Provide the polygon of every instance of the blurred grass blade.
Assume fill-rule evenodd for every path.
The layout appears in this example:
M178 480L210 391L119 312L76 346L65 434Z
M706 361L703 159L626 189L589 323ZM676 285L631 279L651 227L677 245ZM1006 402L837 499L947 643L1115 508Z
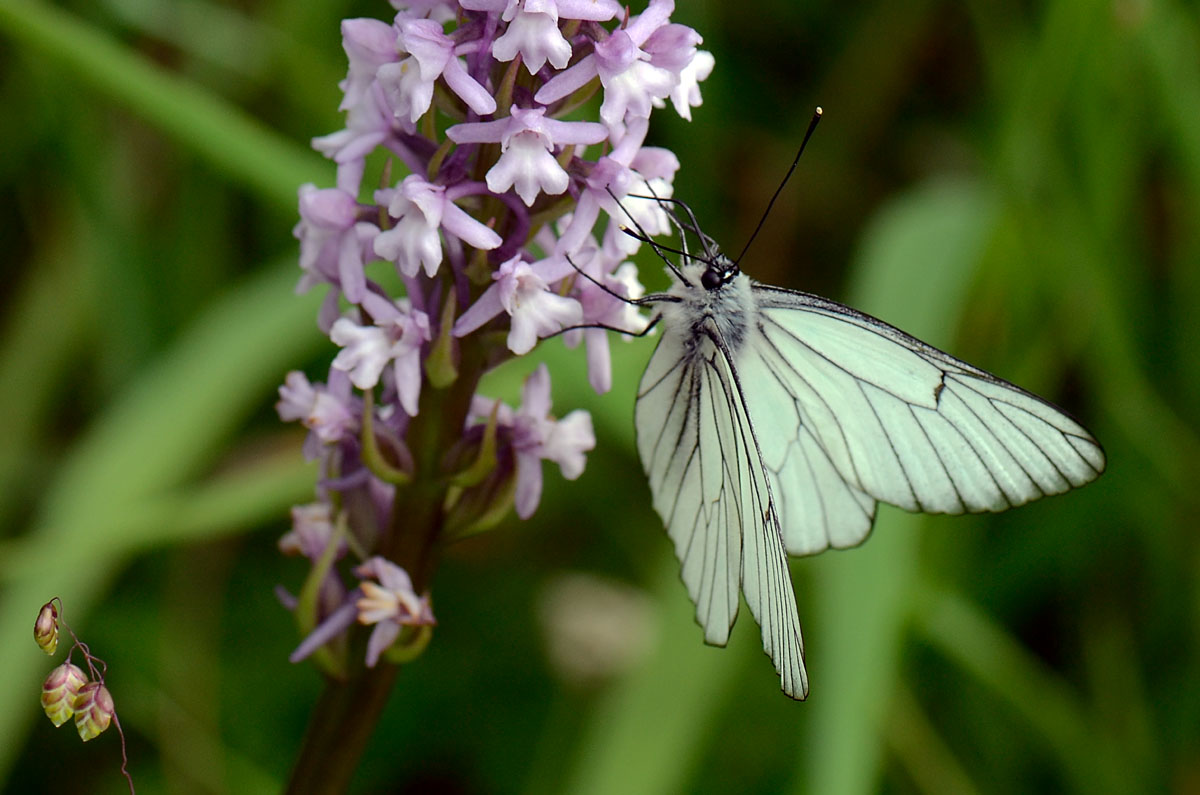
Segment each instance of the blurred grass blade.
M952 793L959 795L977 795L979 791L961 764L925 714L910 687L901 684L894 690L890 721L887 730L888 744L919 790L929 794Z
M729 649L705 647L694 617L694 610L679 579L679 565L673 556L664 555L653 598L661 607L658 617L657 647L645 664L614 685L591 714L577 746L577 760L561 791L579 795L605 795L618 792L628 795L684 792L702 755L713 717L722 707L731 684L746 659L737 636L758 638L757 633L736 632Z
M4 444L0 446L0 524L6 523L20 494L26 492L42 470L45 455L38 445L47 416L56 402L53 392L63 379L63 374L88 327L86 307L90 281L81 259L55 249L40 261L33 263L17 286L17 295L11 298L0 343L0 406L4 407L6 430ZM65 248L73 249L72 240Z
M260 82L268 78L272 60L284 43L284 37L277 31L244 11L206 0L103 0L102 5L122 23L145 35L169 44L204 63L215 65L228 73Z
M292 289L296 276L294 263L272 269L241 287L209 311L137 381L95 421L47 489L41 512L26 542L46 550L79 548L95 550L83 567L63 568L56 557L23 563L18 570L6 557L6 584L0 617L0 637L25 638L38 606L52 596L61 596L78 631L98 595L113 577L130 542L145 543L146 528L135 520L148 501L186 482L214 459L235 429L281 379L285 370L315 349L323 339L313 325L319 295L295 296ZM0 689L0 737L21 736L17 722L32 719L37 701L27 697L36 691L45 659L30 645L16 642L0 644L0 666L10 686ZM0 743L0 781L5 776L20 745ZM277 493L242 494L241 499L277 499ZM313 331L297 334L295 329L307 327ZM160 519L170 523L169 510Z
M22 580L24 572L43 566L49 560L69 571L78 570L104 560L117 560L154 548L210 540L246 527L282 517L286 508L310 494L317 475L315 462L305 462L298 454L298 445L290 445L256 457L252 464L179 491L150 497L111 513L97 517L92 524L66 544L56 534L38 533L28 538L0 543L0 584Z
M134 383L93 425L88 435L75 446L73 457L64 464L44 503L44 524L93 520L93 503L111 511L179 484L194 476L227 445L227 435L281 382L287 366L320 349L325 340L314 324L320 291L297 297L292 290L297 271L293 261L271 269L245 283L202 315L139 381Z
M909 617L911 591L916 583L917 551L922 519L883 507L873 535L862 548L846 552L830 552L798 566L813 571L813 602L805 624L811 689L810 704L812 728L797 782L797 792L874 793L883 755L888 697L896 687L904 627ZM949 181L927 184L897 199L882 210L866 233L850 293L852 304L936 345L950 341L963 307L995 213L991 196L977 182Z
M246 185L274 204L294 207L299 184L331 180L333 166L192 82L177 78L59 8L30 0L9 0L0 4L0 30L36 51L37 55L65 66L76 79L101 91L159 128L188 149L201 155L236 182Z
M1177 148L1191 184L1200 184L1200 66L1200 47L1194 11L1188 11L1172 0L1161 0L1145 6L1145 17L1136 32L1138 39L1136 50L1145 60L1150 73L1150 87L1165 111L1163 120L1172 126L1173 135L1172 142ZM1197 208L1191 207L1194 216Z
M886 739L885 727L891 694L898 685L898 672L905 629L911 608L909 596L916 578L917 548L923 520L915 516L884 508L876 522L877 528L863 547L846 552L829 552L812 561L812 604L801 607L811 689L808 703L803 708L811 711L796 793L875 793Z
M1135 793L1147 786L1147 781L1138 776L1117 744L1093 731L1087 714L1070 688L978 609L954 592L925 585L920 592L916 626L923 636L944 654L991 688L1037 731L1046 745L1058 758L1061 770L1075 792L1098 793Z

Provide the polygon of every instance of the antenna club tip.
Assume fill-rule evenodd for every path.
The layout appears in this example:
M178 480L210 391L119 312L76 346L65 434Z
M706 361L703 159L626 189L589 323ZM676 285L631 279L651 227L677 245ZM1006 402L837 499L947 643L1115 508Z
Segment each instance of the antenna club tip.
M815 115L818 116L822 116L823 114L823 108L819 106L818 105L815 109Z

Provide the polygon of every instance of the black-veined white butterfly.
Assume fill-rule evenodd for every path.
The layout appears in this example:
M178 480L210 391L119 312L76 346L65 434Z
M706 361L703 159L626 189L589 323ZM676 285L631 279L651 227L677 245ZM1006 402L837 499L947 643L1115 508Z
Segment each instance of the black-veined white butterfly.
M666 260L674 282L669 291L635 301L653 307L662 336L639 384L635 414L637 445L657 510L666 525L707 643L725 645L738 612L740 590L761 628L764 649L774 663L786 695L803 700L808 692L800 624L786 557L859 544L870 531L878 501L913 511L953 514L1003 510L1089 483L1105 469L1105 453L1090 433L1063 411L1031 393L934 348L873 317L821 297L753 282L699 230L687 206L674 202L688 212L688 224L669 212L680 232L698 235L703 251L689 256L685 241L678 266ZM804 142L819 119L819 108Z

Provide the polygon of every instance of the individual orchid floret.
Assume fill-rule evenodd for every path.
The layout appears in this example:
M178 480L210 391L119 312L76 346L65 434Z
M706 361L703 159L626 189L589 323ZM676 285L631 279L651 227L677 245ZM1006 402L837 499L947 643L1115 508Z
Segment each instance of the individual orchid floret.
M551 257L532 264L523 261L519 255L502 264L493 276L494 282L467 311L460 316L453 329L454 336L461 337L477 329L502 312L511 315L511 326L507 340L508 348L518 355L526 353L533 348L539 338L558 332L567 327L579 324L583 318L579 302L549 290L549 284L560 280L574 271L565 257Z
M670 98L678 114L686 120L691 121L691 108L700 106L702 102L699 83L707 78L713 70L715 63L715 59L711 52L700 50L680 73L678 83L672 91Z
M338 286L350 302L357 302L365 290L365 263L379 229L372 223L359 220L359 206L352 194L338 188L319 189L309 183L299 188L299 209L301 219L292 232L300 242L300 265L304 273L297 287L298 292L304 292L319 283L332 283Z
M648 54L639 49L628 32L620 30L595 46L596 67L605 91L600 110L601 119L610 126L618 125L629 115L640 118L648 118L652 111L654 100L669 96L678 79L667 70L653 65Z
M646 39L642 45L642 50L649 55L652 65L666 69L676 75L680 74L692 61L697 51L697 47L703 40L699 33L685 25L674 23L666 23L655 29Z
M573 254L588 240L602 208L621 225L628 225L631 219L618 202L630 193L636 182L645 185L645 181L633 172L631 165L639 151L648 129L648 122L642 118L631 122L622 138L609 153L598 160L587 177L570 220L555 247L557 253ZM662 230L645 228L648 234L658 234Z
M656 199L669 199L673 194L672 180L679 165L674 155L667 150L656 147L640 147L647 128L645 120L636 119L629 124L626 134L612 151L598 161L586 179L575 210L555 246L555 252L574 255L589 240L601 208L615 222L608 225L608 245L624 256L635 254L640 244L637 239L620 231L621 227L633 228L652 236L668 234L672 231L668 215Z
M368 18L342 20L341 29L344 49L347 55L349 64L347 76L339 85L345 95L338 110L348 110L363 101L365 93L373 82L380 67L398 60L396 28L380 20Z
M53 669L42 685L41 703L44 711L57 728L72 718L75 712L75 702L80 690L89 681L84 671L72 663L66 662Z
M617 29L606 39L594 44L594 52L549 80L535 95L535 101L547 105L565 97L598 76L604 88L604 99L599 112L604 123L615 128L623 123L627 115L643 118L649 118L654 100L666 98L679 80L669 69L651 64L651 54L640 48L653 34L666 23L675 6L673 0L652 0L645 12L633 18L627 26Z
M404 626L426 626L436 624L428 599L415 593L411 579L404 569L376 555L355 569L355 574L364 580L360 584L362 596L355 602L358 622L364 625L376 625L369 639L366 660L368 667L374 667L382 653L393 644Z
M414 124L431 106L435 81L444 77L447 86L473 110L482 115L494 113L496 109L495 102L487 89L472 78L456 56L454 40L444 34L440 24L430 19L411 19L400 22L397 48L410 56L397 62L382 64L377 71L377 79L388 98L395 117Z
M585 20L598 22L610 20L620 12L621 5L613 0L463 0L462 5L464 9L499 13L502 20L508 23L506 30L492 45L492 55L501 62L512 61L519 52L530 74L537 74L548 60L555 69L563 69L571 57L571 44L564 38L558 26L560 18Z
M390 107L396 119L402 120L406 125L413 125L431 106L436 76L428 77L423 73L416 58L409 57L399 62L386 64L380 68L377 74L378 85L386 95Z
M312 561L318 560L325 552L334 536L334 525L331 505L325 502L317 502L304 505L293 506L291 510L292 529L279 539L278 547L285 555L300 555ZM347 549L346 541L342 539L335 554L337 558L343 557Z
M702 37L694 30L686 26L672 23L664 25L651 34L643 46L644 51L650 55L650 61L653 66L664 68L676 76L676 83L669 96L678 114L686 120L691 120L691 108L699 106L702 101L698 84L707 78L715 65L715 59L710 52L696 50L697 45L702 42ZM662 100L655 97L653 101L656 107L662 106Z
M543 483L541 461L545 459L558 463L564 477L571 481L582 475L586 462L586 452L595 448L595 437L590 415L586 410L575 410L559 421L551 416L550 376L545 364L541 364L527 379L523 388L521 408L514 415L506 412L511 419L512 441L517 473L515 508L519 517L526 519L533 515L540 501ZM477 402L476 407L490 413L492 407L482 400ZM498 415L502 421L508 418Z
M343 375L339 378L337 372L331 371L330 385L311 384L303 372L291 371L286 376L284 385L278 388L280 398L275 407L282 421L299 421L311 431L310 439L314 441L313 445L305 444L305 454L310 460L316 457L320 445L336 443L357 433L359 411L350 393L350 381Z
M634 178L629 190L630 199L617 208L604 207L611 217L618 220L618 224L609 224L606 234L607 248L613 248L628 256L636 252L640 245L638 240L620 231L620 226L631 224L652 236L670 234L673 230L669 217L662 205L655 199L669 199L674 192L673 179L679 165L678 159L668 150L657 147L642 147L633 158L631 169Z
M334 323L330 336L333 342L344 348L333 361L333 368L349 373L351 382L362 391L374 388L387 364L393 363L396 389L401 406L410 417L417 414L421 382L421 345L432 338L428 316L424 312L410 308L406 299L394 302L368 292L360 304L374 319L374 325L363 326L346 317Z
M569 176L553 155L554 148L559 146L596 144L606 139L608 134L604 126L593 122L569 122L545 118L545 108L523 109L513 105L507 118L492 121L459 124L447 129L447 136L456 143L500 143L502 154L486 175L487 186L494 193L504 193L513 187L527 206L532 206L540 191L554 196L563 193L568 188Z
M515 14L505 13L505 19L510 20L506 30L493 44L492 52L496 59L505 62L513 60L519 52L529 73L536 74L548 60L555 69L563 69L567 64L572 53L571 45L560 32L556 13L537 12L528 10L529 6L547 6L554 11L554 2L534 2L510 3L510 9L515 10Z
M457 56L455 41L444 33L440 24L430 19L407 20L400 25L399 46L416 59L420 67L422 78L431 82L442 76L451 91L461 98L472 110L481 115L493 114L496 109L495 101L488 89L473 79ZM474 47L473 43L462 47Z
M405 118L397 119L377 79L364 90L360 101L347 110L345 129L312 140L313 148L338 164L337 186L352 194L357 194L364 168L366 156L396 133L397 127L410 129L414 126Z
M616 217L621 224L626 225L630 222L618 204L630 191L635 178L630 166L649 128L645 120L638 120L631 124L618 144L606 155L599 159L586 179L570 221L556 245L556 252L567 254L575 254L590 236L602 208L612 217Z
M439 229L478 249L489 250L499 247L503 241L499 235L454 204L453 198L482 190L483 185L476 183L462 183L450 189L428 182L417 174L407 176L396 190L377 191L376 200L387 204L389 215L398 219L394 227L378 235L374 240L374 254L396 263L404 276L415 276L423 264L426 275L434 277L442 261L443 250Z

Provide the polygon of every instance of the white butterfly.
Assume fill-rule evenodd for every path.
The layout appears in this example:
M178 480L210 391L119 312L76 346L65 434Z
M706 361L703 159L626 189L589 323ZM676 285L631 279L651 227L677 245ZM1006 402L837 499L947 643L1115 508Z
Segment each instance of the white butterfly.
M1105 469L1105 452L1089 432L1060 409L1026 391L928 345L869 315L818 296L755 283L701 233L705 253L670 266L674 283L667 293L647 296L636 303L656 306L662 336L640 382L635 415L638 452L649 480L654 506L666 525L707 643L724 645L738 613L740 589L762 631L764 649L774 663L786 695L802 700L808 693L801 630L786 557L857 545L869 534L879 500L912 511L953 514L1003 510L1089 483Z

